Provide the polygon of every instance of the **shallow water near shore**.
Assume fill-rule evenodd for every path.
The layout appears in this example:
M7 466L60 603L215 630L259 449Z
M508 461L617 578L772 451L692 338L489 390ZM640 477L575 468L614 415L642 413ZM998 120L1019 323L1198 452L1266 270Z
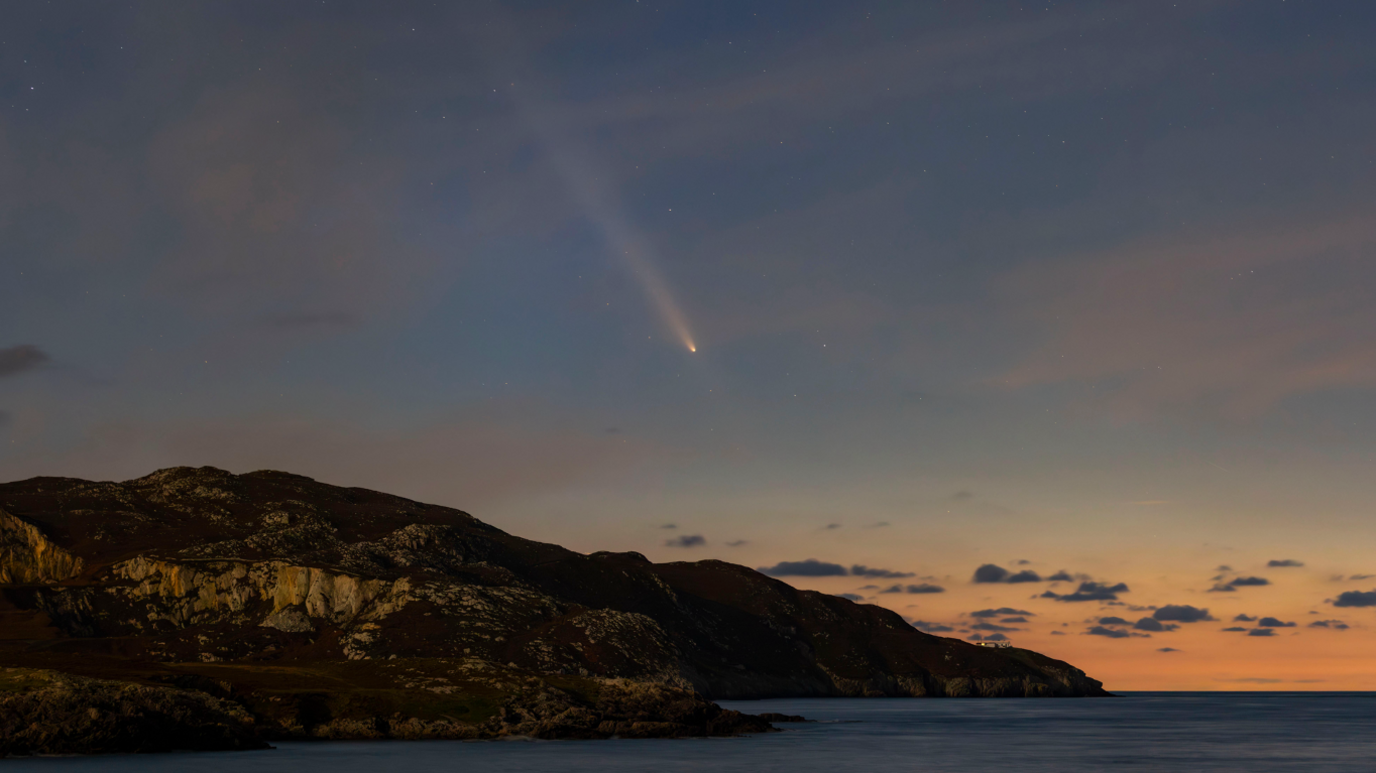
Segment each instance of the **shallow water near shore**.
M487 771L767 771L906 770L951 773L992 770L1072 773L1109 770L1152 771L1376 771L1376 693L1132 693L1116 699L823 699L722 702L724 706L752 713L771 711L804 715L818 722L783 726L787 732L733 739L569 741L279 743L273 751L0 761L3 770L197 771L310 773L467 769Z

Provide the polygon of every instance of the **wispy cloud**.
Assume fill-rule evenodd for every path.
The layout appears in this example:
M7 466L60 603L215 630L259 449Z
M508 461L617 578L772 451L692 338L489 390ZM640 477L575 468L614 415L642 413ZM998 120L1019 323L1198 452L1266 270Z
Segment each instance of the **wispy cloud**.
M1002 293L1008 302L1042 327L1045 339L997 380L1009 388L1069 382L1095 383L1106 405L1134 416L1166 410L1203 410L1234 420L1256 416L1288 397L1323 389L1376 386L1376 341L1363 333L1376 327L1376 311L1366 291L1372 272L1367 256L1376 244L1376 223L1364 212L1343 218L1250 228L1228 235L1133 244L1109 252L1013 270L1004 281Z
M37 347L30 345L19 345L7 348L0 348L0 378L14 376L38 368L49 361L48 355Z

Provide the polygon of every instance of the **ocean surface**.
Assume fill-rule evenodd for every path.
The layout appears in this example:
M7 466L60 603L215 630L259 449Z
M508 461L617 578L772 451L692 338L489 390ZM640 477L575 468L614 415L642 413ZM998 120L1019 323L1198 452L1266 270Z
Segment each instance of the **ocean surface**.
M282 743L272 751L0 761L0 771L155 771L329 773L364 771L595 771L599 773L622 771L930 771L934 773L999 772L1162 771L1328 772L1376 771L1376 693L1132 693L1116 699L823 699L726 702L726 706L753 713L769 711L803 715L818 722L787 726L787 732L733 739L678 740Z

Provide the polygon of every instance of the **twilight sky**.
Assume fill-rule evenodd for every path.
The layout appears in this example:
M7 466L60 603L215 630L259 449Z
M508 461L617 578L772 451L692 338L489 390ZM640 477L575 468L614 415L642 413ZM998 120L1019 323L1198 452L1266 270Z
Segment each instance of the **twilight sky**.
M1376 689L1376 118L1376 5L1366 2L774 2L325 2L29 3L8 8L0 38L0 481L43 475L125 480L173 464L282 470L462 508L508 531L582 550L637 550L658 561L718 558L772 570L791 583L882 604L945 636L1001 636L1081 666L1112 689Z

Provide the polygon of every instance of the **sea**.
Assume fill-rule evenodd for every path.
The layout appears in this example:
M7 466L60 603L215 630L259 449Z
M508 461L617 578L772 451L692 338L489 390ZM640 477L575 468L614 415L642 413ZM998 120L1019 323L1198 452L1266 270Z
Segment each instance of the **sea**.
M1376 771L1376 693L1129 693L1113 699L809 699L725 702L721 705L752 713L773 712L804 715L815 722L785 725L786 731L739 738L671 740L424 742L283 742L270 751L0 760L2 771L196 771L200 773L345 773L372 771L590 772L655 771L787 771L791 773L851 771L919 771L935 773L1074 773L1095 771L1280 772Z

